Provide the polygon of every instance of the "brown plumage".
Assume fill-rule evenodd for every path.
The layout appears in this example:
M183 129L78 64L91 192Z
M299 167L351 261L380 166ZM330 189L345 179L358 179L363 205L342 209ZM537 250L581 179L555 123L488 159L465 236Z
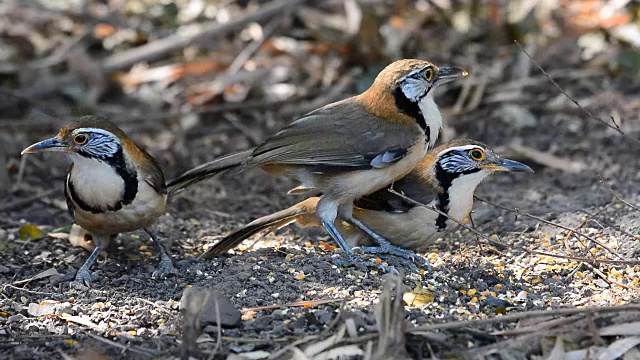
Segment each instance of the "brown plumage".
M473 192L482 179L496 171L532 171L527 166L498 156L486 145L472 140L462 139L451 141L441 145L428 153L409 174L384 189L367 195L356 201L353 216L383 236L396 246L417 251L427 251L432 240L443 235L442 231L448 231L456 227L456 223L432 210L420 207L388 191L391 188L420 203L436 207L457 221L464 221L469 215L473 202ZM320 197L312 197L285 209L253 221L237 231L225 237L204 253L200 258L210 258L234 248L244 240L263 230L280 228L293 223L301 227L320 226L316 212ZM367 234L345 222L338 220L334 223L350 246L368 246L374 243ZM479 160L469 159L467 166L459 161L460 168L446 171L442 167L450 168L447 162L453 156L459 156L474 151L482 151L483 159Z
M230 155L201 166L184 174L169 183L170 188L177 190L233 167L258 167L272 174L285 176L297 182L296 193L302 189L323 194L316 211L321 223L351 260L355 260L350 248L334 225L334 220L338 217L370 233L369 229L352 217L353 200L380 189L409 173L436 141L442 124L442 118L433 99L433 89L438 85L466 75L462 69L440 68L426 61L409 59L396 61L381 71L370 88L361 94L320 108L291 123L252 150ZM378 236L377 241L390 252L395 252L383 238Z
M160 243L148 229L166 210L167 200L167 189L163 172L153 157L134 143L124 132L111 122L94 116L86 116L72 120L59 131L56 137L36 143L24 150L22 154L46 151L62 151L68 154L72 162L65 183L65 195L69 209L78 225L92 234L96 248L76 275L76 281L89 285L91 281L90 268L102 249L120 233L143 229L148 232L160 252L161 262L159 274L165 275L174 271L170 258Z

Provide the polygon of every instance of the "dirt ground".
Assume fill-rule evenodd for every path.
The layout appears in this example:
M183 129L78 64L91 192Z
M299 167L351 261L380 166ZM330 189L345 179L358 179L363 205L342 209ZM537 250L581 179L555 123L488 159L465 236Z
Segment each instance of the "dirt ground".
M155 248L143 232L122 234L92 270L99 276L91 289L70 288L69 282L89 254L85 249L71 246L66 238L43 236L35 240L20 239L18 232L28 222L46 233L65 233L72 222L61 191L67 163L55 153L28 157L23 170L10 172L11 182L20 184L0 201L0 238L2 242L0 272L0 357L15 359L166 359L178 357L187 345L185 320L179 308L185 289L210 288L231 302L229 323L219 327L206 322L197 336L198 358L226 359L231 354L248 354L252 359L293 356L295 351L277 353L295 342L312 342L338 332L344 322L355 326L344 342L366 348L364 337L377 331L375 314L386 274L375 270L335 266L334 258L341 254L322 242L331 243L321 230L289 228L253 237L234 252L205 262L196 258L207 246L244 223L294 203L299 197L285 195L288 183L256 171L227 175L199 184L176 197L154 228L167 245L179 274L165 279L151 278L158 261ZM471 111L453 112L462 91L460 85L452 85L438 98L447 122L442 138L468 137L490 144L497 152L530 165L536 173L497 174L486 180L475 194L486 202L476 201L473 218L476 230L508 245L503 247L490 243L463 228L441 238L425 256L431 266L415 271L403 261L384 260L398 272L407 288L405 314L408 328L498 317L528 311L594 306L599 307L640 303L640 211L626 204L640 204L640 146L579 110L525 59L515 46L501 60L509 70L524 62L531 70L526 82L509 81L494 74L502 69L489 59L480 59L470 71L474 89L483 80L488 89L482 103ZM251 112L239 125L220 120L216 114L202 114L200 120L204 130L180 132L180 141L158 146L175 124L159 121L150 126L114 118L136 141L144 145L163 165L169 178L187 168L230 151L247 148L295 117L278 118L267 111L272 121L258 123L261 113ZM546 48L543 65L588 111L608 122L612 115L627 137L640 138L638 82L633 76L611 74L603 67L584 63L560 45ZM547 356L554 343L538 331L534 339L499 333L527 325L513 321L409 334L404 344L410 357L523 359ZM1 130L11 140L6 147L9 163L20 164L19 150L34 142L54 134L62 119L29 131L3 121ZM598 328L617 323L637 323L640 319L638 312L595 319ZM355 86L347 86L340 98L356 93ZM209 318L217 319L213 307L202 308ZM579 350L591 343L570 340ZM40 315L37 310L49 306L54 310ZM608 262L588 262L585 258L613 260ZM578 259L556 257L530 251L544 252ZM517 208L517 213L494 206ZM290 304L305 300L303 307Z

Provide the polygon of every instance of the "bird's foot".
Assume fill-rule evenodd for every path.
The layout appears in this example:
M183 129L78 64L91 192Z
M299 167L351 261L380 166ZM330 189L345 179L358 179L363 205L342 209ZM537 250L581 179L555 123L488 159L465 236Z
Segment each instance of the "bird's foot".
M156 279L157 278L165 278L171 275L173 275L177 274L177 271L174 266L172 262L170 257L166 256L168 257L163 257L160 261L160 262L159 266L157 270L153 272L152 277L152 278Z
M72 287L88 287L90 288L92 284L92 281L96 279L96 278L95 274L91 274L88 269L80 268L76 274L75 278L71 284Z
M394 245L388 244L389 245L377 246L370 246L358 248L364 253L379 255L382 257L393 256L409 260L414 264L421 266L429 265L427 261L422 257L416 254L414 251L402 248Z
M367 272L371 270L376 270L379 272L385 273L391 270L395 270L394 268L365 259L358 256L354 253L353 253L343 258L333 258L333 262L340 267L354 267L358 270ZM359 248L355 247L357 248L353 248L354 252L359 252Z

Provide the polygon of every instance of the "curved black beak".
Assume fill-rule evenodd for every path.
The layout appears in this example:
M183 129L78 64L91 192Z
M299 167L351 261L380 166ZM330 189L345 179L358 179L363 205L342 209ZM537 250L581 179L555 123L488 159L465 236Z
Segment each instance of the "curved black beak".
M436 82L440 84L446 83L460 78L468 76L468 72L464 69L453 67L440 67L437 75Z
M528 166L522 163L513 160L507 159L499 159L491 163L479 166L482 168L494 171L523 172L527 172L531 173L535 172Z
M34 144L24 149L21 153L21 155L40 152L49 151L64 151L68 149L68 145L58 139L59 138L53 138L47 139Z

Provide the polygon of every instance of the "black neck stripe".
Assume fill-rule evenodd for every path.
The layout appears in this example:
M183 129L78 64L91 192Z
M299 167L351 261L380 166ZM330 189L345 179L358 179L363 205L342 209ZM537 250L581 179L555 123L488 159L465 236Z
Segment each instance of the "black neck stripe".
M138 182L137 173L135 169L127 165L122 149L118 149L116 153L108 157L93 158L106 163L110 165L114 170L124 180L124 193L122 198L118 200L113 204L107 204L95 206L89 204L83 200L69 177L67 179L68 196L84 211L95 213L101 213L109 211L115 211L120 210L123 206L131 204L137 195L138 189ZM79 155L86 156L84 153Z
M436 226L439 231L446 229L448 217L444 215L444 213L448 215L449 210L450 196L449 191L454 180L462 175L472 174L481 170L479 168L453 173L447 171L442 168L439 162L436 163L435 172L436 178L442 189L442 193L438 194L436 208L442 212L443 214L439 214L436 220Z
M395 104L400 111L413 118L414 118L420 127L425 133L427 138L427 142L429 142L430 133L429 128L417 102L413 102L406 97L399 86L393 91L393 95L395 100Z

